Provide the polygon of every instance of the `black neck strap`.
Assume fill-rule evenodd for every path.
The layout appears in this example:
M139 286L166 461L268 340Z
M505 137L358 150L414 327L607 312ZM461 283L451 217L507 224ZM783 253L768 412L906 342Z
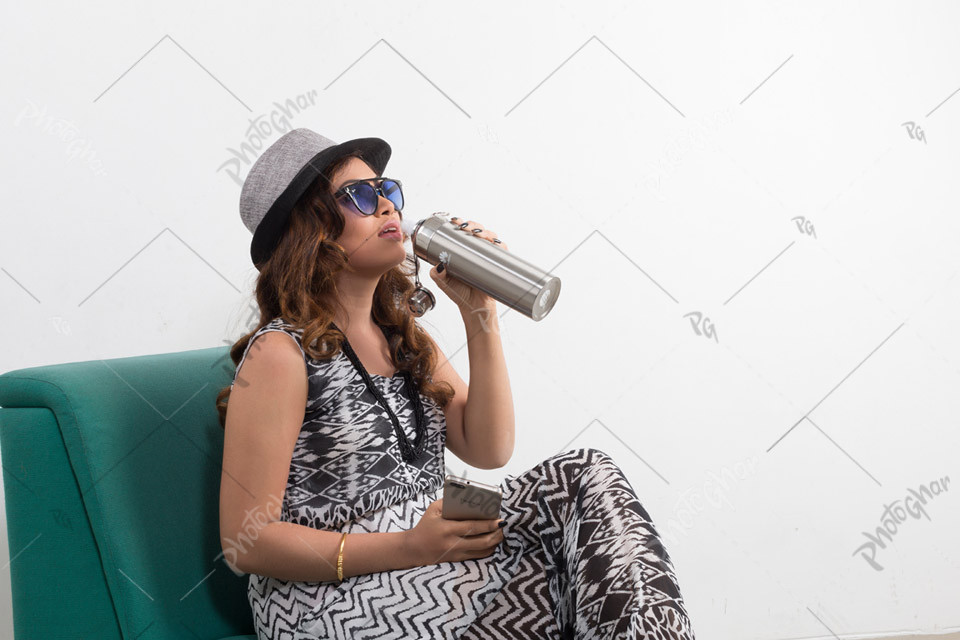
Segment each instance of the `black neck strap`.
M404 390L413 407L416 429L414 441L412 445L403 430L397 417L380 391L374 383L357 356L342 330L333 323L331 323L343 336L342 347L344 352L364 381L367 387L381 405L385 408L394 427L401 453L405 461L412 462L418 460L425 448L426 428L426 422L419 391L419 387L409 371L400 370L398 374L404 379ZM382 331L386 334L386 330L380 326Z

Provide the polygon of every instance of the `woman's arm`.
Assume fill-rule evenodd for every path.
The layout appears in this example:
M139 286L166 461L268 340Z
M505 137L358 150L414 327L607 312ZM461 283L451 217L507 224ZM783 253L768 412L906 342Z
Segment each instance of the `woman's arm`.
M439 381L446 381L455 389L456 395L444 409L447 429L447 448L456 456L471 466L483 469L503 467L512 456L515 436L515 422L512 395L499 330L499 325L495 301L470 312L460 307L466 330L470 371L469 386L462 380L434 340L433 345L439 355L439 363L433 378Z
M336 564L341 533L334 531L322 530L279 520L293 451L303 422L308 390L304 358L294 338L267 331L255 340L242 364L229 399L225 425L223 462L220 492L220 538L225 559L235 570L283 579L302 581L324 581L337 579ZM416 565L407 548L407 531L348 534L344 546L343 577Z
M320 530L290 522L273 521L258 529L258 537L245 553L228 552L226 544L223 551L226 557L237 557L237 570L285 580L304 581L337 581L337 562L341 533L328 530ZM344 578L356 575L418 566L419 562L407 547L408 530L389 532L351 533L345 537L342 568Z
M469 360L470 380L466 405L464 409L464 437L474 459L486 464L475 465L479 468L492 468L505 466L513 454L515 438L515 421L513 399L500 334L499 320L495 301L470 312L461 309L466 330Z

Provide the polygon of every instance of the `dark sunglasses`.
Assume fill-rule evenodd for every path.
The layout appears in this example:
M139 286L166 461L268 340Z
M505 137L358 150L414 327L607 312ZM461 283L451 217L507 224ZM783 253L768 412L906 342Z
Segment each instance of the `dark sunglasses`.
M378 207L378 196L382 195L393 203L397 211L401 211L404 205L402 186L399 180L387 178L378 178L349 183L341 187L333 196L338 199L345 195L349 197L357 209L364 215L371 215L375 213Z

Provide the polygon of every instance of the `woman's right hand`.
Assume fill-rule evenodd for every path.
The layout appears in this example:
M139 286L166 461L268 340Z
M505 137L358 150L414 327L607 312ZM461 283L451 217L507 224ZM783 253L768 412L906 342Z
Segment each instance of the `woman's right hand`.
M408 549L417 566L484 557L492 554L504 538L503 529L498 526L499 518L489 520L485 519L455 520L442 518L442 508L443 498L432 502L414 527L406 531Z

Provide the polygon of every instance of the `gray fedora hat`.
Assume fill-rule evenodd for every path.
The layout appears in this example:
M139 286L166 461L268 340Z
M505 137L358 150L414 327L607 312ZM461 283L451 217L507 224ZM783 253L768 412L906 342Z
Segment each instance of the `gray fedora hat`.
M253 234L250 250L251 258L255 267L260 270L262 264L272 253L281 238L294 205L320 173L333 161L347 155L358 154L378 175L382 174L391 155L391 148L387 142L377 137L356 138L339 144L307 128L297 128L286 133L265 150L251 167L241 189L239 208L242 221Z

